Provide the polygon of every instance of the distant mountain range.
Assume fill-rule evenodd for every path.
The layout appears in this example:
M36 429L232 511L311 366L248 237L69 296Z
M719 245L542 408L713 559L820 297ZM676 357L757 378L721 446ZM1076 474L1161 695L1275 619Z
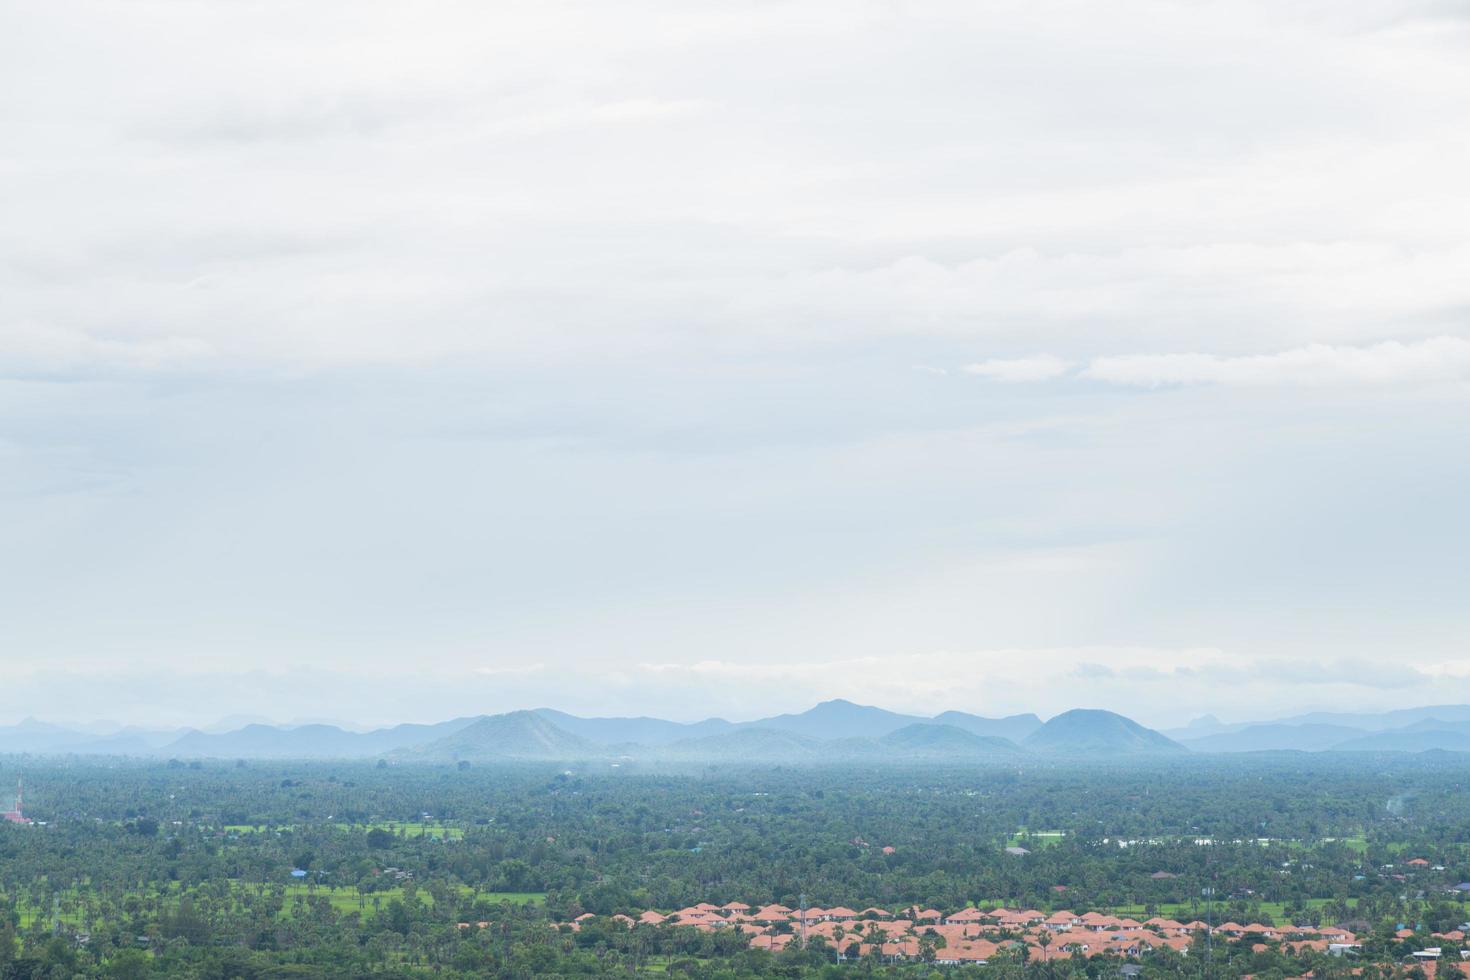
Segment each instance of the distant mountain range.
M1375 713L1314 712L1269 722L1226 725L1209 716L1183 728L1164 733L1196 752L1230 753L1274 751L1320 752L1379 752L1470 751L1470 705L1437 705Z
M1185 750L1181 745L1124 717L1105 711L1070 711L1043 724L1032 716L997 720L950 712L946 723L896 714L882 709L839 700L825 702L804 713L783 715L739 725L717 720L676 729L652 719L579 719L544 710L515 712L484 718L446 737L397 751L397 758L442 761L473 761L499 758L566 759L594 757L683 760L790 762L842 762L923 760L965 762L1006 761L1033 755L1102 757ZM1028 732L1020 743L998 735L976 733L997 727ZM643 742L624 737L643 734Z
M389 759L399 763L593 759L684 762L1007 762L1032 758L1107 759L1125 757L1177 757L1185 753L1300 752L1470 752L1470 705L1435 706L1371 714L1312 713L1268 722L1227 724L1208 716L1184 728L1159 732L1113 712L1077 708L1044 721L1032 713L994 719L952 710L928 718L840 700L825 701L806 711L738 723L716 718L688 724L650 717L581 717L549 708L459 718L435 724L403 724L360 733L332 724L273 725L254 720L229 730L155 730L116 727L72 728L31 720L0 728L0 754L125 756L142 758L301 759Z

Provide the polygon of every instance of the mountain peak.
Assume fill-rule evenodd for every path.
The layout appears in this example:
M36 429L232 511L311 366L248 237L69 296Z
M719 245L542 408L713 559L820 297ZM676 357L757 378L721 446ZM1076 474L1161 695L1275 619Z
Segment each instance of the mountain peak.
M444 737L409 750L415 755L455 760L511 758L524 759L558 759L601 755L601 750L595 743L558 726L536 711L523 709L502 714L482 717Z
M802 713L808 715L818 712L845 711L878 711L887 713L886 710L872 706L859 704L844 698L835 698L820 702L807 711Z
M1040 751L1080 755L1084 754L1107 756L1162 752L1188 751L1177 742L1124 716L1107 710L1078 708L1065 712L1050 719L1025 740L1024 746Z
M913 723L929 721L929 719L896 713L878 707L858 704L839 698L821 702L803 713L785 714L750 722L740 726L782 730L822 738L878 737Z

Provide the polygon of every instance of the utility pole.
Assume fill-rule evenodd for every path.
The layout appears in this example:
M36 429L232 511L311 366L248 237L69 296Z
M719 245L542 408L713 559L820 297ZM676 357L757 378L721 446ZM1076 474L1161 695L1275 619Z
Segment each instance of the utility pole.
M800 915L799 913L800 929L800 944L803 949L806 947L806 912L807 904L804 892L799 895Z
M1203 889L1203 895L1206 900L1207 920L1207 941L1205 962L1202 966L1202 977L1212 964L1213 940L1213 898L1215 890L1212 886Z

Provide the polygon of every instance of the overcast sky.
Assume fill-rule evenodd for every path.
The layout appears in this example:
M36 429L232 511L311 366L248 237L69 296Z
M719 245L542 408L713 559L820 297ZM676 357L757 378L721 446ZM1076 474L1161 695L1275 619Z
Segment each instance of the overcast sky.
M1115 708L1151 724L1470 699L1470 6L1461 0L1011 2L48 0L0 5L0 722L25 717L200 725L230 714L385 723L547 705L583 713L750 718L837 696L922 713Z

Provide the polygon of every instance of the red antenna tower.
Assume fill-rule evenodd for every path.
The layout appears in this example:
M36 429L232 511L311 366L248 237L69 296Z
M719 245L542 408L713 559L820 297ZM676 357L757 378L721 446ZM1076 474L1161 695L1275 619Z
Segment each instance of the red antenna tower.
M28 824L32 822L23 815L23 775L18 775L17 786L14 808L9 811L0 812L0 821L18 824Z

